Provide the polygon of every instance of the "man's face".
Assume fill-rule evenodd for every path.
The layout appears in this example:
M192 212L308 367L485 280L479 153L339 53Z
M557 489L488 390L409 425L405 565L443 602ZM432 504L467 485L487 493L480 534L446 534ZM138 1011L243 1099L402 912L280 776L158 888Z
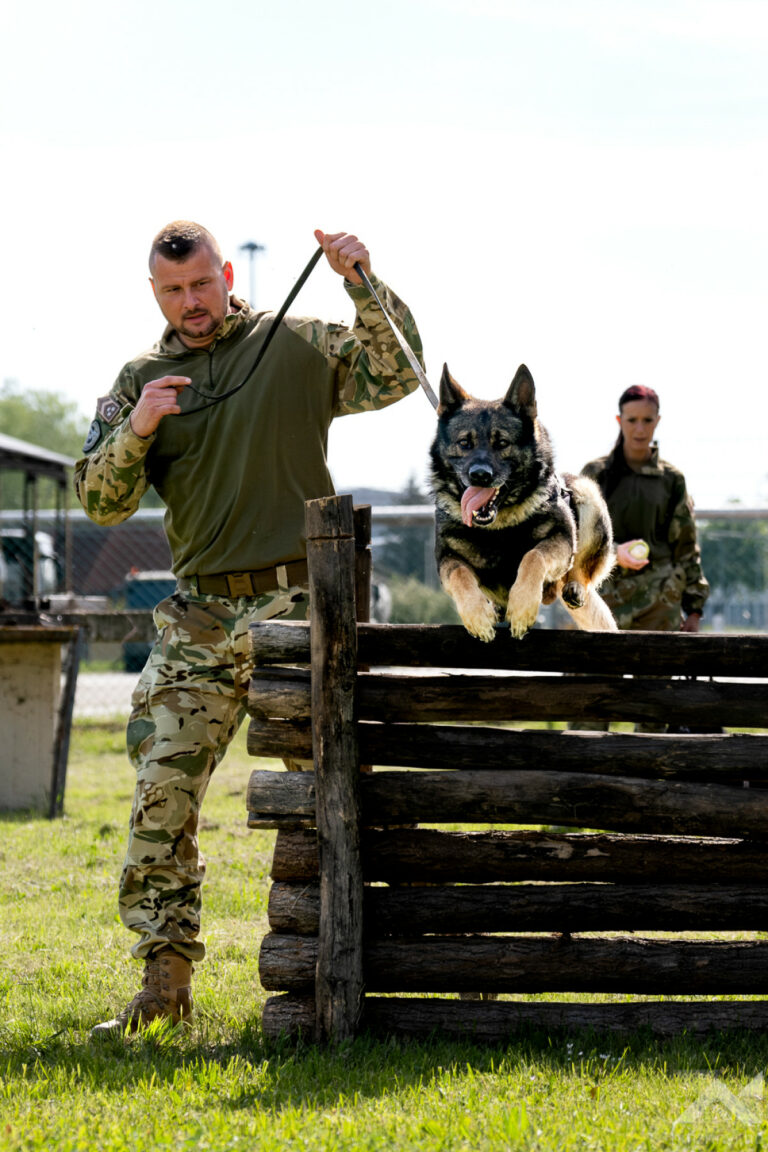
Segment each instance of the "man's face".
M165 318L176 331L184 344L191 348L206 348L212 343L229 309L229 293L233 284L233 271L229 261L223 265L207 245L201 245L184 261L171 261L160 255L156 256L150 280L156 299Z

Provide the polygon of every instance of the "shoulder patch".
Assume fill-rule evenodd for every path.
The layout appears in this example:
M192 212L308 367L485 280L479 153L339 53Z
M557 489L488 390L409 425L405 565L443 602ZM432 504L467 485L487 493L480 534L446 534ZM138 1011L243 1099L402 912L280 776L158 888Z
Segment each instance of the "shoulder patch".
M102 429L98 420L94 419L91 424L85 441L83 445L83 452L88 453L97 445L102 437Z
M121 410L121 406L112 394L108 394L97 401L96 409L97 413L106 423L111 425Z

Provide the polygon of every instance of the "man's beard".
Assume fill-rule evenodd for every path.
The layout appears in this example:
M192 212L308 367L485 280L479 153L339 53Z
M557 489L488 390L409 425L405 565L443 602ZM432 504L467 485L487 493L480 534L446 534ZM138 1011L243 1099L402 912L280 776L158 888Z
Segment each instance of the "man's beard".
M208 322L204 327L188 327L183 320L178 330L183 335L195 340L204 339L211 335L216 331L220 324L215 320L211 314L207 312Z

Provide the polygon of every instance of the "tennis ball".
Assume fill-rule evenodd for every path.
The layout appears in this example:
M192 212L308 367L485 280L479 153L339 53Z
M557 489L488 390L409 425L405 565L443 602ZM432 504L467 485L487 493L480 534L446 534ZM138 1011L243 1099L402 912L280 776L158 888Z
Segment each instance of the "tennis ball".
M649 545L643 540L637 540L628 550L630 555L637 560L647 559L649 552Z

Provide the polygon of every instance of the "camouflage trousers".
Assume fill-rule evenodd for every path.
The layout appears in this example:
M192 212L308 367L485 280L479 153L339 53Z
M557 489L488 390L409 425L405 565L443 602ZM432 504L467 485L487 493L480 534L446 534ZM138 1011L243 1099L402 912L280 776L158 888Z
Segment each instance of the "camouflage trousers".
M206 867L198 846L198 817L210 779L245 717L248 688L253 665L248 628L252 622L274 618L307 619L310 599L305 588L295 587L240 599L177 592L158 605L154 615L158 636L133 695L127 730L128 754L136 770L137 782L130 822L128 848L119 888L119 910L123 924L140 936L131 953L141 960L168 943L193 962L201 960L206 950L199 938L202 884Z
M679 631L683 620L681 604L685 583L685 573L681 566L660 565L636 572L615 574L601 587L600 594L612 612L620 630L657 631Z

